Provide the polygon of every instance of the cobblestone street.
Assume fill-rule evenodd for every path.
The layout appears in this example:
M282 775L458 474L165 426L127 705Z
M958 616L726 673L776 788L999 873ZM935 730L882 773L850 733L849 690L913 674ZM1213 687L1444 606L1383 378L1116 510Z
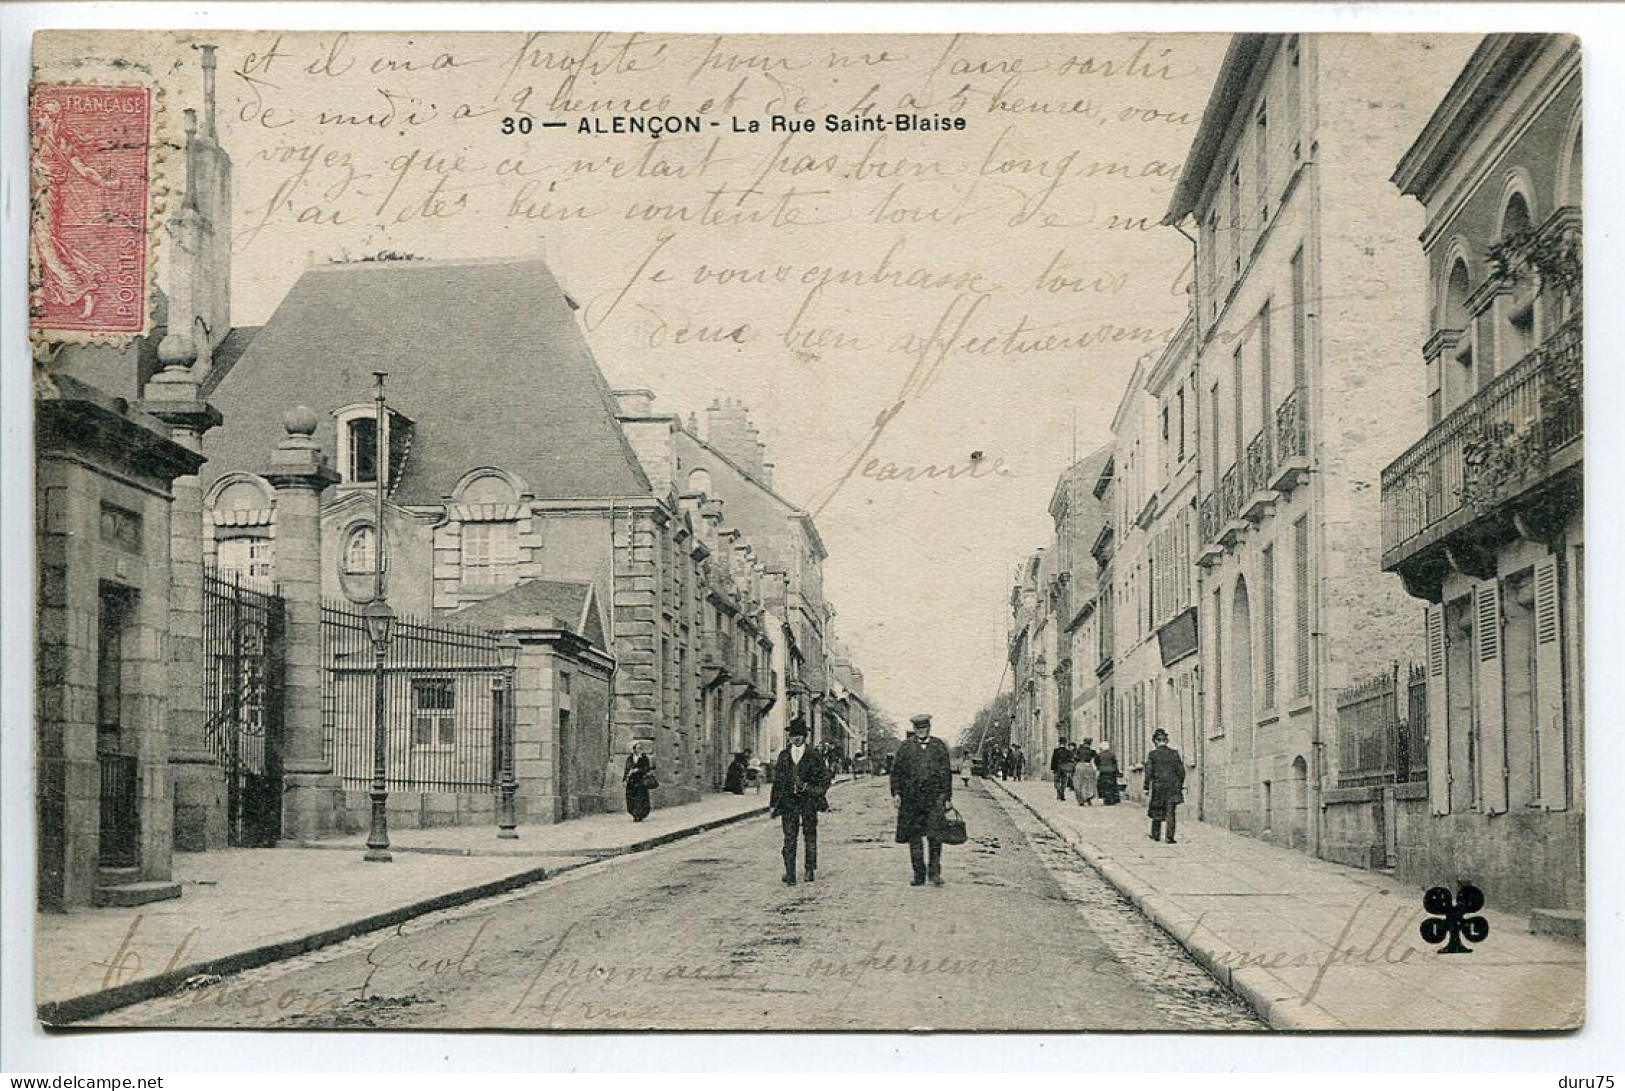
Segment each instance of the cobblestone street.
M638 856L621 858L516 892L420 919L302 957L192 987L103 1017L95 1025L169 1027L619 1029L901 1030L908 1029L1248 1029L1263 1025L1062 843L1018 806L974 784L955 798L972 832L967 846L946 849L945 888L911 888L906 850L891 840L892 812L883 780L873 779L838 787L821 828L821 865L816 884L781 884L778 823L756 820Z

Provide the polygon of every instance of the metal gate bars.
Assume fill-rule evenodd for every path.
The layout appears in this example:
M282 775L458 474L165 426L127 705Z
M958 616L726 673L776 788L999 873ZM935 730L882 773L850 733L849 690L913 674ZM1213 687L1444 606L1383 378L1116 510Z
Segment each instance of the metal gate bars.
M254 587L239 574L204 571L205 734L211 750L226 773L229 844L240 846L271 846L280 835L282 782L282 685L285 656L285 610L283 600L270 589Z

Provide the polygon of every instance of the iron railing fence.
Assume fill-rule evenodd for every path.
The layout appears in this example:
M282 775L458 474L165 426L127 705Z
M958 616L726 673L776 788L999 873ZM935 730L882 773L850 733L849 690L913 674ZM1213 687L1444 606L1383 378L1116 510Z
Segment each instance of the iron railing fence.
M511 681L501 663L497 638L485 630L411 617L398 617L383 662L386 787L392 791L491 792L500 782L505 707ZM347 788L367 788L374 776L377 663L362 611L352 605L328 602L323 604L321 634L324 673L323 702L324 751Z
M1345 787L1426 780L1426 755L1427 706L1425 672L1422 664L1412 664L1403 675L1404 713L1401 717L1401 669L1397 661L1389 668L1341 689L1337 694L1338 723L1339 785Z
M139 773L136 755L103 752L98 754L100 807L99 820L99 866L111 868L125 868L137 866L139 862Z
M1581 320L1576 316L1517 364L1499 375L1454 410L1382 473L1383 543L1385 551L1395 549L1465 509L1487 509L1546 471L1551 456L1582 437L1583 340Z

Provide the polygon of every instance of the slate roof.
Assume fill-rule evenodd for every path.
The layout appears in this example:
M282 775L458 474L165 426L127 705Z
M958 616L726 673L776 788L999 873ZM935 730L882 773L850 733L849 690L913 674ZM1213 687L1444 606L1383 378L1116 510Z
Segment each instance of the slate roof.
M592 595L591 585L583 582L533 579L521 583L506 591L457 611L450 618L459 624L494 629L501 628L510 617L553 617L565 628L601 648L606 644L595 601L589 606Z
M317 441L335 458L337 409L371 400L374 370L386 370L389 405L415 423L409 454L390 495L398 504L439 504L469 470L488 465L519 474L538 499L648 497L651 487L617 420L615 402L577 324L572 306L543 260L531 259L487 262L390 261L331 264L306 270L266 324L258 331L209 396L226 421L204 437L205 485L228 471L261 471L284 434L281 418L294 405L307 405L318 413Z

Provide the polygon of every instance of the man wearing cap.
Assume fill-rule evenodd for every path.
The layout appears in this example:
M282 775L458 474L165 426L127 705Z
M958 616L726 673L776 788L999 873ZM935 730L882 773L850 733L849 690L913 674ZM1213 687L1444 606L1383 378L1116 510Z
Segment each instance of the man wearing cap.
M784 884L793 885L797 883L796 864L798 838L805 841L805 881L814 882L817 863L817 836L818 814L828 809L826 794L833 780L826 759L807 742L808 730L804 719L797 716L788 729L789 743L779 754L775 765L770 798L771 814L781 817L783 834Z
M941 870L942 841L936 836L938 819L952 796L952 769L949 749L943 741L931 736L931 716L923 714L911 718L912 734L901 743L892 768L890 790L897 807L896 842L909 844L913 875L912 885L921 886L929 880L935 886L944 885Z
M1168 734L1163 728L1157 728L1152 737L1154 745L1145 762L1144 786L1149 795L1148 815L1151 820L1150 839L1161 840L1161 830L1165 822L1167 830L1166 844L1176 844L1176 806L1184 800L1182 791L1185 778L1185 764L1179 752L1168 746Z
M1066 789L1072 778L1076 763L1075 753L1067 738L1062 737L1052 754L1050 764L1053 780L1053 784L1058 800L1064 802L1066 797Z

